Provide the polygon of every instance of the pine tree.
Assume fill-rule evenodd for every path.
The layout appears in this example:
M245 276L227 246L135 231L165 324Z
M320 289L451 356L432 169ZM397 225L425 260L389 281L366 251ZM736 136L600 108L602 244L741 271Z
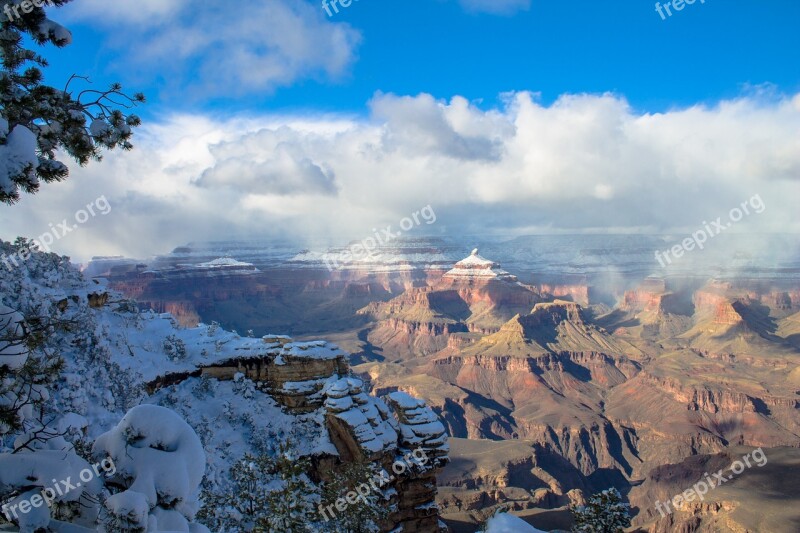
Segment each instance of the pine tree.
M246 455L232 466L229 474L230 486L220 488L219 492L203 491L204 505L197 518L214 531L234 533L249 531L265 533L291 533L307 531L310 523L318 518L314 515L315 488L305 473L311 468L307 459L298 457L291 442L285 442L275 453L256 456Z
M211 492L206 486L202 493L203 506L198 515L198 519L211 529L215 531L226 532L242 532L247 530L248 524L252 524L252 519L266 508L266 481L262 475L268 468L268 459L264 456L256 457L248 454L231 466L228 477L230 485L219 492Z
M306 474L310 467L309 459L298 457L290 443L281 446L279 453L272 463L272 472L283 487L278 490L274 490L268 493L267 502L268 513L262 515L256 523L255 533L299 533L305 531L310 531L309 526L316 519L314 502L316 498L314 487Z
M379 524L388 516L388 508L384 501L378 483L374 483L378 490L374 490L370 482L381 478L373 465L355 462L343 465L331 474L331 479L324 483L322 491L322 507L327 510L332 504L335 515L329 518L323 525L323 530L340 533L373 533L380 530ZM336 499L343 498L349 491L356 491L357 487L361 489L361 494L366 493L362 499L358 499L355 504L349 505L341 512L335 509Z
M126 95L118 83L105 90L100 91L87 88L88 79L73 75L62 90L43 84L43 68L47 67L47 61L37 53L24 47L23 37L28 36L40 45L51 44L61 48L71 43L71 34L67 29L47 18L44 7L34 7L26 14L19 4L8 0L0 0L0 59L2 63L0 74L0 203L14 203L20 199L20 192L35 193L42 182L48 183L65 179L69 172L67 166L56 158L56 151L61 150L83 166L92 160L101 160L101 148L131 150L132 128L141 125L137 115L122 112L146 101L143 94ZM49 0L49 4L59 7L72 0Z
M629 514L629 504L622 502L622 497L616 488L610 488L592 496L586 506L570 507L575 522L572 531L578 533L620 533L631 524Z
M22 314L0 303L0 449L4 448L3 444L4 438L15 435L18 431L24 429L28 431L28 440L45 442L52 434L43 420L42 406L48 397L47 388L57 380L63 365L61 358L48 353L42 349L42 336L56 326L41 317L30 317L26 320ZM26 442L17 442L15 446L18 450L26 447Z

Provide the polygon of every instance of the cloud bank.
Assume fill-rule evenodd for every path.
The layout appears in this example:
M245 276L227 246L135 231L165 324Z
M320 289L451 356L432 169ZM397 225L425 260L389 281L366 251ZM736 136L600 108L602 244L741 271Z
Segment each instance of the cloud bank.
M174 116L143 126L134 152L109 154L102 163L74 169L68 182L43 187L42 192L0 212L2 238L37 235L104 193L114 210L57 243L58 251L84 257L115 253L141 257L164 252L188 241L260 237L287 238L302 242L340 242L371 235L374 228L393 223L430 203L439 219L430 229L441 233L618 232L686 232L722 215L757 193L766 202L765 212L738 224L736 230L800 232L795 208L800 188L800 95L777 97L747 95L710 106L697 106L654 114L636 112L620 95L564 95L550 105L541 104L531 92L504 94L502 107L481 110L459 95L445 102L424 94L410 97L379 93L369 102L366 117L320 115L217 119L205 116Z

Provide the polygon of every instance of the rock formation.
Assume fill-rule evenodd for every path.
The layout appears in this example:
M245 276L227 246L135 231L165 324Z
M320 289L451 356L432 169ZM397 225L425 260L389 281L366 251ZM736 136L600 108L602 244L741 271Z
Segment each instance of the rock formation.
M448 346L450 342L469 342L467 333L480 336L497 332L501 326L516 314L526 311L542 299L534 288L520 283L515 277L504 270L496 263L481 257L475 249L472 254L459 262L443 275L440 281L432 286L412 289L386 302L374 302L358 312L378 323L370 330L369 341L373 344L393 353L409 358L433 354Z
M324 409L325 424L338 456L331 461L317 458L318 469L311 476L323 480L329 477L329 469L337 464L352 462L368 462L379 465L391 473L393 463L415 454L421 455L425 462L392 477L390 484L383 489L392 496L386 504L393 510L385 521L384 531L393 531L399 528L410 533L438 531L441 527L436 502L436 475L449 460L448 434L437 416L423 401L399 392L389 394L384 398L368 395L363 381L351 375L346 354L337 347L323 341L293 342L287 336L269 336L262 339L241 340L232 357L219 357L212 364L200 365L194 370L160 376L148 385L150 394L167 385L174 385L189 377L206 377L227 381L245 377L253 381L258 388L271 396L290 413L299 415Z

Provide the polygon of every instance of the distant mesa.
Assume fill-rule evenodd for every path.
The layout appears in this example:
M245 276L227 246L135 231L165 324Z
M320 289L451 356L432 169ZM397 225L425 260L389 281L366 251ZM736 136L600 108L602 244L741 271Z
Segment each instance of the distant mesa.
M239 261L231 257L222 257L208 262L201 263L196 266L199 268L219 268L234 267L251 269L255 268L253 264Z
M443 275L445 279L456 280L500 280L513 282L517 282L517 277L500 268L500 264L485 258L479 255L479 251L476 247L468 257L456 263L454 267Z

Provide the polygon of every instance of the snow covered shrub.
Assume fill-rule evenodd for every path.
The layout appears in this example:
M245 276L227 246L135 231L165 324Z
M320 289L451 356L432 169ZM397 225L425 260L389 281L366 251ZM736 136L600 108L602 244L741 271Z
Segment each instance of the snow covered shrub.
M117 471L108 484L117 491L104 502L106 529L120 531L183 531L208 532L202 525L192 523L198 507L198 491L205 471L206 457L201 443L195 432L179 415L163 407L152 405L140 405L130 410L115 428L97 438L93 450L95 457L108 456L114 461Z
M316 492L316 488L307 476L306 472L310 469L310 461L306 458L298 457L295 451L289 446L283 446L274 461L274 473L277 477L279 490L271 492L268 499L269 515L257 522L258 531L269 532L285 531L297 532L308 531L311 522L317 519L316 508L319 498Z
M108 405L111 410L120 411L126 411L139 404L146 398L146 393L144 387L136 377L135 372L129 369L123 369L115 363L107 363L108 371L105 373L107 390L111 392Z
M22 314L0 303L0 451L7 447L8 443L4 443L4 438L19 430L37 431L47 424L37 423L37 419L42 418L40 409L49 396L47 388L57 379L64 362L57 356L41 351L41 329L48 330L52 327L36 316L29 320L24 318ZM43 439L46 435L46 431L37 436ZM0 302L4 299L0 292Z
M222 533L266 532L295 533L311 531L311 523L320 518L316 516L315 505L319 499L315 492L315 487L306 474L310 466L308 459L297 457L291 442L281 445L277 455L246 456L234 464L230 471L230 486L222 488L218 492L203 491L204 506L198 515L199 519L214 531Z
M27 360L29 351L26 341L28 335L24 317L19 313L4 305L0 304L0 366L12 369L18 369L22 367Z
M204 374L198 378L198 383L193 389L193 393L198 399L202 399L208 397L213 391L214 384L216 380Z
M27 345L27 329L22 315L7 306L0 304L0 436L19 427L22 421L18 406L19 396L24 390L18 382L22 369L28 362L29 349Z
M207 328L207 336L212 337L216 336L220 328L220 324L216 321L212 321L212 322Z
M166 355L173 361L177 361L185 359L187 356L186 346L183 340L173 334L166 338L163 343L163 348Z
M323 484L322 495L322 507L329 510L323 517L325 521L322 527L323 531L349 533L372 533L380 531L379 523L387 517L389 509L384 499L377 480L383 480L378 468L369 463L354 463L343 464L331 474L331 479ZM343 498L352 490L361 496L354 504L348 504L344 511L339 511L335 506L338 499ZM373 482L374 487L369 484ZM333 513L331 517L328 512Z
M135 300L129 299L124 299L119 302L117 308L114 310L120 313L130 313L135 315L138 320L139 316L138 314L140 310Z
M570 507L575 522L572 531L578 533L620 533L630 526L629 509L629 504L623 502L620 494L616 488L610 488L592 496L586 506Z
M51 525L51 514L67 519L72 523L88 527L94 525L97 514L97 506L103 487L102 479L94 475L90 464L69 450L38 450L30 452L0 454L0 497L3 503L3 515L17 524L21 533L31 533L47 528Z
M251 380L246 378L243 373L236 373L234 377L233 386L233 390L238 394L244 398L250 399L255 395L256 387L255 383Z

